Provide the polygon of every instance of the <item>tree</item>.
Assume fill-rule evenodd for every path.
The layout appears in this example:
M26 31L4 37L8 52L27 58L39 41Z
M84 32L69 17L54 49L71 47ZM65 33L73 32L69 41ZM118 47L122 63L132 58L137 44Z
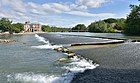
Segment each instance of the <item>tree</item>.
M47 32L64 32L68 31L66 32L70 31L70 28L65 28L57 27L53 26L51 27L47 25L42 25L42 31Z
M51 31L50 30L50 26L46 25L42 25L42 31L47 32Z
M12 24L12 20L11 22L8 18L4 18L0 19L0 30L2 30L2 32L6 32L7 30L11 35L13 32L17 33L21 32L23 29L23 24L20 23Z
M109 19L105 19L104 22L109 23L116 23L118 21L116 19L112 18L107 18Z
M140 4L138 5L130 5L131 11L129 15L127 17L126 22L126 26L125 31L124 29L125 34L132 35L140 35ZM140 0L139 0L139 1L140 1Z
M125 23L126 19L122 18L121 19L117 19L117 22L115 26L114 25L114 29L120 30L123 31L125 27Z
M2 32L9 31L12 29L12 23L11 25L12 21L11 21L7 18L3 18L1 19L0 20L0 30L2 30Z
M88 31L91 32L98 32L96 33L103 32L111 32L112 28L110 24L109 26L109 24L104 22L105 21L99 21L97 22L91 23L88 27Z
M83 30L81 31L87 30L86 26L83 24L80 24L76 25L76 26L71 29L73 30Z
M23 25L24 24L18 23L14 24L12 24L12 32L18 33L24 30Z

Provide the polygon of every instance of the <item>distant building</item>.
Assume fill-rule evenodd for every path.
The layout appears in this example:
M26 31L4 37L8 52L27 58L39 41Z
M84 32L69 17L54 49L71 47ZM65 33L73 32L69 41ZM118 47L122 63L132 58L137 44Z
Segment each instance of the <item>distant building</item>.
M42 25L33 23L27 22L25 22L24 27L24 32L41 32L42 30L41 31L41 26Z

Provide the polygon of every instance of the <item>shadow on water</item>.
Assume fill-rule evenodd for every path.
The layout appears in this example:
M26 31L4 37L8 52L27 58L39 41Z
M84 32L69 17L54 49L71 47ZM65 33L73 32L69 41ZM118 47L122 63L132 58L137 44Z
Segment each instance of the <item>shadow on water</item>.
M140 83L140 70L134 69L111 69L101 68L97 68L92 70L87 70L83 73L81 73L75 76L75 77L72 81L71 83L79 83L77 82L84 83Z

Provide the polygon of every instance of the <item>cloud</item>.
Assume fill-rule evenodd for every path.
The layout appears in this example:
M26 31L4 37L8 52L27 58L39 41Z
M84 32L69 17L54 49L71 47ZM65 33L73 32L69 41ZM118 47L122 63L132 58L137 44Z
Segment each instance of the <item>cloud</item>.
M37 4L30 2L29 1L28 6L31 10L32 13L39 14L43 14L56 13L62 13L68 11L70 11L71 10L69 6L65 4L57 3L46 3L39 5L41 4Z
M96 17L112 17L116 15L112 13L106 13L94 14L86 12L80 11L71 11L66 13L70 14L83 16Z
M28 3L28 5L31 9L31 12L35 14L39 14L43 15L53 13L60 13L69 14L83 16L88 16L95 17L93 16L100 17L111 17L115 15L111 13L106 13L94 14L84 11L79 11L81 10L73 11L76 9L87 9L87 6L79 6L79 7L76 5L75 4L69 5L57 3L46 3L41 5L33 3L29 2L31 3Z
M73 18L67 18L62 16L61 18L56 17L52 18L54 17L48 19L48 16L51 15L56 15L58 16L63 14L68 15L76 15L81 17L93 17L91 18L98 17L111 17L116 15L112 13L98 13L98 14L87 12L90 11L89 8L95 8L103 6L101 5L103 4L110 1L111 0L75 0L75 2L67 3L61 3L63 2L57 3L55 2L39 4L40 3L28 2L24 2L24 0L1 0L0 9L1 10L0 14L0 18L4 17L9 18L16 22L32 21L35 22L35 21L40 22L40 20L43 24L44 19L46 22L47 23L51 24L49 25L56 23L59 25L70 25L76 24L82 20L77 21L77 19ZM41 16L45 16L46 19L45 19ZM67 19L71 19L70 21ZM88 21L83 21L86 22ZM43 20L41 20L42 18ZM69 21L66 21L67 20ZM64 23L65 21L65 24Z
M60 15L60 13L69 14L83 16L93 16L91 17L95 16L100 17L111 16L114 14L108 13L95 14L84 11L82 10L86 10L91 7L92 8L101 6L101 4L105 3L111 0L76 0L73 4L59 3L49 3L39 4L31 2L26 3L21 0L2 0L1 3L2 1L2 5L7 6L8 10L9 8L15 12L15 14L20 16L27 15L28 12L29 14L29 12L33 14L43 15L50 14L55 14L59 13ZM2 17L2 14L1 15Z
M18 12L26 12L26 4L23 3L22 0L2 0L1 3L2 7L4 4L4 6L8 6L12 9Z
M77 0L76 3L76 4L80 6L80 7L85 6L88 8L96 8L101 7L101 5L107 2L112 1L110 0Z
M64 4L57 3L54 3L50 4L52 8L54 8L61 11L70 11L71 10L69 6Z

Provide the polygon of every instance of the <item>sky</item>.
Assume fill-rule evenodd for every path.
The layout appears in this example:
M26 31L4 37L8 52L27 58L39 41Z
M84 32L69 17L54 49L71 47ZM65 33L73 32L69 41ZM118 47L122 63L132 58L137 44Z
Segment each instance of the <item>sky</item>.
M39 23L43 25L48 25L52 26L65 27L69 28L74 26L78 24L84 24L87 26L91 23L95 21L101 20L109 18L126 18L129 13L130 13L130 9L129 5L132 4L139 4L138 0L0 0L0 18L4 18L2 17L8 18L14 22L12 23L18 23L16 22L24 23L25 21L29 21L32 23Z

